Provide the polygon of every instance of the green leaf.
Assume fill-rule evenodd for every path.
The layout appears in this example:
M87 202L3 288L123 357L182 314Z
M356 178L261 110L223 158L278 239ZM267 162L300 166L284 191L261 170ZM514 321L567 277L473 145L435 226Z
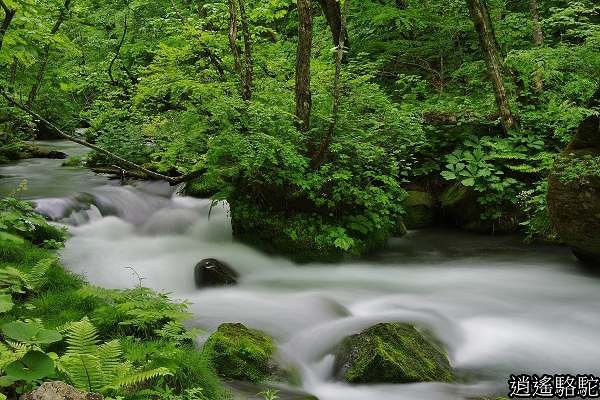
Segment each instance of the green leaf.
M47 344L56 342L62 340L62 336L55 330L44 329L40 323L32 322L15 321L2 325L2 331L5 336L23 343L40 345L41 344Z
M2 293L4 294L0 294L0 313L8 312L9 311L13 308L14 304L12 300L12 296L10 294Z
M15 379L30 382L50 376L54 373L54 363L50 357L44 353L39 351L30 351L21 359L9 364L5 367L5 371L8 376Z
M472 178L467 178L465 179L464 179L460 182L465 186L470 187L474 186L475 182L476 181Z

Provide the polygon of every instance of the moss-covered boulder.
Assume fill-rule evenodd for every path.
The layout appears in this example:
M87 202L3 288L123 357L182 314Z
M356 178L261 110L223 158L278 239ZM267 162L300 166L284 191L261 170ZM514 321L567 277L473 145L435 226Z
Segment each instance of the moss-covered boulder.
M571 246L575 255L583 262L595 267L600 266L600 117L590 117L580 125L572 141L556 162L548 179L549 184L547 200L549 214L552 222L562 241Z
M335 362L335 373L338 378L350 383L401 383L438 381L443 382L450 382L454 380L454 376L445 352L437 342L418 330L412 325L404 323L382 323L369 328L358 334L347 337L340 345L337 351Z
M403 204L406 213L403 218L404 224L408 229L414 229L425 228L433 226L435 222L435 198L429 193L424 191L412 190L407 192L407 197Z
M271 338L261 331L250 329L239 323L224 323L209 338L204 345L203 351L212 361L218 374L225 378L258 383L279 373L279 369L273 358L276 348Z

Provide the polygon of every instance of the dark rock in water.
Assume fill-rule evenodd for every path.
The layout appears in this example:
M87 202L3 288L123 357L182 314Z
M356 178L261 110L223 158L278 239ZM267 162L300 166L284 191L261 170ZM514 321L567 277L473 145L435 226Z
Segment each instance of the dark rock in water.
M25 394L20 397L20 400L67 400L65 399L74 400L102 400L103 396L96 393L89 393L83 392L63 382L57 381L44 383L34 391Z
M350 383L402 383L439 381L440 382L451 382L455 379L444 349L434 340L428 338L412 325L404 323L381 323L365 330L358 334L350 336L343 340L337 351L335 362L335 373L338 378Z
M194 272L195 283L199 287L205 287L216 286L233 285L237 283L238 274L235 270L225 263L216 259L209 258L201 260L195 267Z
M571 247L574 253L583 263L592 267L600 267L600 117L589 117L579 126L572 141L556 162L548 179L549 184L547 197L548 209L551 220L562 241Z

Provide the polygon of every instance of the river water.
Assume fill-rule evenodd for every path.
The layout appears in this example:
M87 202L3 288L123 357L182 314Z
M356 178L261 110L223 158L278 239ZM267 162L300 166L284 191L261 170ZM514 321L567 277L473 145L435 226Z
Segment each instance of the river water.
M61 160L27 160L14 165L1 167L0 194L6 194L23 178L29 179L29 190L22 195L35 200L39 211L68 225L72 235L61 255L66 267L86 277L91 283L110 288L125 288L139 284L171 293L174 298L190 300L194 317L190 324L204 329L207 335L223 322L240 322L271 334L279 344L279 357L302 372L302 388L323 400L365 400L462 399L485 394L506 394L509 373L582 373L600 375L600 279L585 274L566 248L523 246L517 238L476 236L452 231L417 231L390 241L388 249L365 260L333 264L297 265L284 258L265 255L232 239L226 205L173 195L173 189L159 182L122 186L82 169L60 168ZM332 380L333 350L342 338L382 321L410 321L430 329L448 346L452 366L466 379L464 384L347 385ZM193 267L200 259L212 257L226 261L242 275L239 286L198 291L193 283ZM70 154L83 152L77 145L60 142L53 144Z

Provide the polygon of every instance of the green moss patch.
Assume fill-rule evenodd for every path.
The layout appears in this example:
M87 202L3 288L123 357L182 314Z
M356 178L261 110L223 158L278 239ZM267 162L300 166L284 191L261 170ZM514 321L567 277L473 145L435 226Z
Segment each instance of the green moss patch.
M350 383L401 383L438 381L443 382L454 382L454 376L447 357L444 351L434 340L427 338L412 325L403 323L382 323L369 328L358 334L347 337L340 345L336 357L335 367L338 377Z
M218 330L210 336L204 346L203 351L212 361L218 373L225 378L254 382L262 382L276 372L272 359L276 349L272 339L261 331L250 329L239 323L227 323L219 326Z

